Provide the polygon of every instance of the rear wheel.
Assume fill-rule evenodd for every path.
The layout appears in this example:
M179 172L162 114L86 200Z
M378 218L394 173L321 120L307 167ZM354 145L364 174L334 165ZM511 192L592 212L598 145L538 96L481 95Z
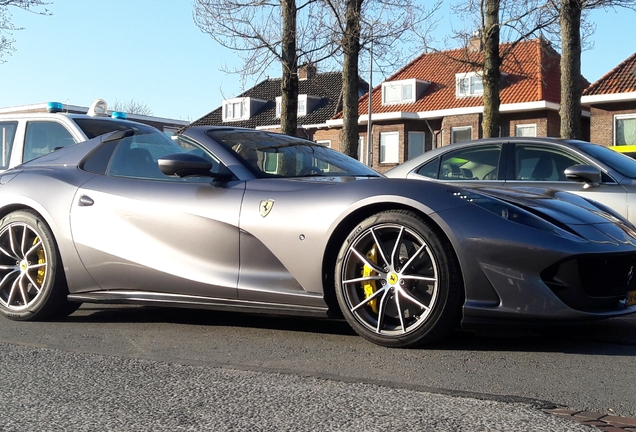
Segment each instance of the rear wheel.
M444 335L457 324L463 293L462 280L456 258L450 244L446 238L437 234L426 222L412 212L395 210L378 213L366 219L353 230L342 246L336 263L335 274L336 295L341 309L348 322L359 335L377 344L393 347L409 347L431 342Z
M12 320L40 320L64 316L71 313L79 307L79 303L72 303L67 300L68 291L56 244L48 226L37 214L28 210L20 210L9 214L0 221L0 312Z

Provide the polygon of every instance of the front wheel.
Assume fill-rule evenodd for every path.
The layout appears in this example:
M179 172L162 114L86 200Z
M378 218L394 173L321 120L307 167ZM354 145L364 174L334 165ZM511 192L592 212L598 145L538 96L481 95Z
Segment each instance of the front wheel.
M449 241L435 232L426 222L412 212L399 210L392 210L378 213L361 222L352 232L341 247L335 267L335 284L338 303L347 321L359 335L379 345L406 348L431 342L443 336L457 324L463 296L462 280L456 258Z
M15 320L40 320L64 316L70 314L79 307L79 303L72 303L67 300L68 291L58 251L52 234L48 226L36 213L26 210L19 210L9 214L0 221L0 312L9 318Z

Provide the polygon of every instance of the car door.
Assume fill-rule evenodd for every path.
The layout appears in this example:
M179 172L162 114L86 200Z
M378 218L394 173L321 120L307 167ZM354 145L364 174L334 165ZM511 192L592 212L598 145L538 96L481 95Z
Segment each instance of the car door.
M535 143L510 143L512 148L508 151L509 156L506 161L509 178L505 182L506 187L528 187L547 188L568 191L601 202L623 215L627 216L627 207L628 197L627 190L606 173L602 172L602 182L599 186L585 187L585 183L575 182L567 179L564 173L565 169L573 165L579 164L590 165L591 161L565 147Z
M83 166L85 170L96 173L95 177L85 183L78 189L70 215L72 234L79 255L86 269L102 289L149 291L221 298L236 298L239 263L239 214L246 183L235 181L215 185L210 178L194 177L181 178L164 176L158 169L156 158L177 150L170 147L170 140L161 143L165 148L133 138L107 144L96 151Z

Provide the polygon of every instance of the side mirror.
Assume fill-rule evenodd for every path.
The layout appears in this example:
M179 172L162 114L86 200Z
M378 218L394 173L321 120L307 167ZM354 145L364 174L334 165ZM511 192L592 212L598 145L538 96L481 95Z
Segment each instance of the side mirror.
M158 164L159 168L163 174L170 176L184 177L193 176L210 177L217 180L229 180L234 176L226 169L218 173L212 173L213 163L199 156L186 153L178 153L165 156L158 159Z
M601 172L598 168L588 165L577 164L569 167L564 170L564 173L567 179L577 182L581 182L585 183L584 188L597 187L601 184Z

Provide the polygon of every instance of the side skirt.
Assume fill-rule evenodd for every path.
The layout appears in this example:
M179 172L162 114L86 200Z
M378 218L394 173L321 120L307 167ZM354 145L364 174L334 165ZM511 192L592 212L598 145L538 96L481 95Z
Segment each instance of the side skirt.
M269 314L323 317L328 317L328 309L326 305L322 307L247 301L243 301L236 299L224 299L138 291L125 291L103 291L87 293L69 294L68 301L91 303L124 304L131 304L200 309L206 309L241 312L265 313Z

